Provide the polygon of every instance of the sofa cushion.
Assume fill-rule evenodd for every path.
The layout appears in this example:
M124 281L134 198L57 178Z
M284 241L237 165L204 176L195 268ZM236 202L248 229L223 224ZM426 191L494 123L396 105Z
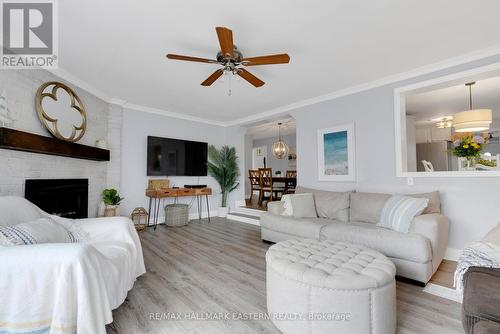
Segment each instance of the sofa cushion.
M429 199L427 206L422 213L423 214L441 213L441 206L440 195L439 191L436 191L432 192L425 193L409 194L405 195L407 196L419 198L425 198Z
M312 193L314 197L317 215L322 218L327 218L347 222L349 219L350 192L341 192L325 191L298 186L295 193Z
M321 228L331 222L322 218L305 218L297 219L297 218L267 213L263 213L260 218L261 227L266 229L283 232L302 238L306 238L319 239Z
M10 226L28 222L44 217L45 213L36 206L24 198L16 196L0 196L0 226Z
M333 222L324 226L321 231L320 240L326 240L342 241L362 245L371 248L380 252L387 256L411 261L421 263L426 263L432 260L432 253L430 241L421 235L410 233L405 234L391 230L378 227L372 223L354 222L347 223Z
M302 194L296 194L290 195L290 201L292 209L292 214L294 218L316 218L317 216L313 195L310 193L304 193Z
M386 202L386 201L392 196L388 194L378 193L352 192L350 198L350 221L356 221L369 223L373 223L375 224L379 222L382 210Z
M393 195L386 203L383 208L380 221L377 226L391 229L403 233L407 233L415 216L420 215L427 206L429 199L425 198L418 198L400 195Z

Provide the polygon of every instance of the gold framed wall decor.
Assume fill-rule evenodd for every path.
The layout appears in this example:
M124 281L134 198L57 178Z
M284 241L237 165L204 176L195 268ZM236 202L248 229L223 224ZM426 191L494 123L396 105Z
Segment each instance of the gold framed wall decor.
M55 137L62 140L70 142L76 142L82 138L85 133L87 124L87 119L85 107L76 93L68 86L60 82L52 81L43 84L38 88L35 99L36 111L41 122L48 131ZM44 103L44 99L49 99L52 108L58 110L46 110L48 103ZM77 115L70 115L67 111L68 108L76 111ZM61 105L61 100L69 100L69 105ZM63 119L60 117L78 118L78 121ZM71 129L67 131L61 131L62 125L66 129ZM62 94L67 94L67 98L61 99ZM53 116L59 112L59 116Z

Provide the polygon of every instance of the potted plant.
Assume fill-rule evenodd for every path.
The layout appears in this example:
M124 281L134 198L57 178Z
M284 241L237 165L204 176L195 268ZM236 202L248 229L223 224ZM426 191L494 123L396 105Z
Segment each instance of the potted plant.
M207 166L208 174L214 178L219 183L222 197L221 202L221 206L218 210L218 215L221 217L226 217L228 212L227 201L228 194L237 188L239 185L238 179L240 175L238 165L238 158L236 154L236 149L233 147L223 146L219 149L212 145L210 145L208 149L208 159Z
M123 199L124 198L120 197L118 191L115 189L105 189L102 194L104 204L105 204L104 216L107 217L111 217L116 216L120 213L118 213L118 208L120 203Z

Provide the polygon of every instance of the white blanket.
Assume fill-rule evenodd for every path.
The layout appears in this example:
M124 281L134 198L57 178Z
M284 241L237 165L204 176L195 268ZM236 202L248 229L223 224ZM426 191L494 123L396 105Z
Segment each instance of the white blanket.
M118 217L114 218L81 219L75 222L91 236L88 242L72 244L45 244L24 246L0 247L0 333L64 333L93 334L106 333L105 325L112 322L112 310L118 307L124 301L136 278L145 273L145 269L140 241L131 221L127 218Z
M489 242L479 241L467 244L462 253L458 261L456 270L454 276L454 285L458 292L463 296L463 277L468 268L474 266L493 268L500 268L500 246Z

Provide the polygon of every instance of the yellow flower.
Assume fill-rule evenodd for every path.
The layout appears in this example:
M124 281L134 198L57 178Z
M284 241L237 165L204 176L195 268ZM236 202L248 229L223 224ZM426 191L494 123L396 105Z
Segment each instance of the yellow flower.
M465 149L469 148L469 145L468 144L464 144L463 147Z
M471 146L476 149L480 147L479 146L477 143L472 143Z

